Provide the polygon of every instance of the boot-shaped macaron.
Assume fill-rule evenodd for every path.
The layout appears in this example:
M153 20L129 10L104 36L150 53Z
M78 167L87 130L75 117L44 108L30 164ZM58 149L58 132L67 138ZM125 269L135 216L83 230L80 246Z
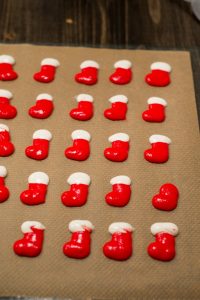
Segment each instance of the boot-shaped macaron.
M47 174L43 172L34 172L28 177L28 181L29 185L27 190L23 191L20 196L21 201L25 204L28 205L38 205L44 203L45 203L45 199L47 191L48 184L49 182L49 178Z
M73 146L69 147L65 150L65 155L68 159L80 161L84 161L85 160L89 157L90 153L90 146L89 142L91 138L90 134L87 131L83 130L74 130L71 135L73 142Z
M173 210L177 207L179 195L179 192L176 186L170 183L165 183L167 184L163 184L160 188L159 194L155 195L152 199L152 205L156 208L160 210L169 211Z
M86 220L74 220L69 223L69 231L72 232L71 240L64 244L63 249L63 254L71 258L80 259L86 258L90 254L91 240L91 236L90 238L91 233L94 229L93 225L90 221Z
M13 65L15 64L15 60L12 56L8 55L0 55L0 80L4 81L8 81L16 79L18 76L18 75L13 69Z
M27 221L22 224L21 229L21 230L24 235L25 236L21 239L16 241L13 246L14 253L20 256L31 257L35 257L39 255L41 253L43 245L44 236L44 232L45 228L43 224L37 221Z
M36 104L33 106L29 108L29 115L34 118L41 119L45 119L49 117L52 113L54 108L53 102L53 98L51 95L44 93L43 94L39 94L36 99Z
M112 234L112 239L103 245L103 252L105 256L111 259L121 261L126 260L130 258L132 254L132 233L134 229L129 223L121 222L117 222L111 224L108 229L109 233Z
M110 98L109 101L111 103L112 107L104 111L104 116L108 119L115 121L120 120L124 120L126 119L127 107L128 98L126 96L122 95L117 95Z
M171 67L168 63L162 62L155 62L150 66L151 72L152 73L147 74L145 78L146 83L152 86L163 87L164 87L170 84L170 77Z
M14 146L11 141L9 130L8 126L4 125L5 124L0 124L0 157L4 157L9 156L13 153L15 149Z
M70 111L70 115L73 119L77 120L84 121L90 120L93 116L93 98L91 95L87 94L80 94L76 97L76 101L78 102L78 107L73 109Z
M130 199L131 195L131 179L127 176L121 175L119 176L113 177L110 181L111 186L112 184L112 192L108 193L105 197L106 203L112 206L121 207L122 207L127 205Z
M90 182L91 182L90 176L88 174L80 172L77 172L72 174L68 177L67 182L70 186L70 190L66 191L62 193L61 198L62 203L66 206L73 207L78 207L82 206L86 203L88 195Z
M155 237L155 242L152 243L148 246L147 250L149 255L153 258L157 260L165 261L169 261L173 259L174 258L176 254L175 245L175 237L178 233L178 226L172 223L154 223L151 227L151 233L156 236Z
M29 146L25 149L25 153L27 157L32 158L30 159L41 160L45 159L48 157L49 149L49 145L51 138L52 140L52 135L50 131L43 129L42 129L35 131L33 134L33 145Z
M119 60L121 61L117 61L114 65L115 71L109 78L112 83L120 85L126 84L130 82L132 78L132 69L131 71L132 64L130 61L126 60Z
M58 60L53 58L46 58L41 61L41 70L38 72L34 74L34 79L37 81L44 83L48 83L53 81L55 76L56 70L56 68L60 66L60 64Z
M1 89L0 90L0 119L12 119L17 115L17 111L15 107L10 104L10 100L11 100L13 96L11 92L7 90Z
M167 106L167 102L163 98L155 97L151 97L147 100L148 106L148 110L144 111L142 115L143 120L147 121L148 122L163 122L165 119L165 107Z
M148 161L152 163L164 163L168 161L169 157L169 144L171 143L171 139L166 136L162 135L152 135L151 137L150 135L149 141L152 146L152 148L144 151L144 158Z
M112 143L112 147L106 148L104 151L104 156L109 160L116 162L120 162L124 161L128 158L129 146L129 137L127 134L123 133L117 133L109 137L108 141Z
M92 85L97 83L98 79L98 74L99 64L96 62L92 60L85 60L87 61L82 62L80 66L81 72L76 74L75 76L75 80L79 83L88 85Z
M0 203L4 202L5 201L9 198L9 191L7 187L5 185L5 178L7 175L7 170L4 166L0 166Z

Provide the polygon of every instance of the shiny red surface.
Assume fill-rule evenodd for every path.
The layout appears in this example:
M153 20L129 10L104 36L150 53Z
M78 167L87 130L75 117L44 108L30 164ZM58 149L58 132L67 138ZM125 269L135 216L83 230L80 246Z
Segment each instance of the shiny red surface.
M179 195L179 192L176 186L172 184L168 183L163 185L162 185L160 189L159 194L155 195L152 199L152 203L154 207L160 210L169 211L173 210L177 207Z
M112 103L112 107L104 111L104 116L108 119L115 121L120 120L125 120L126 118L127 109L127 105L126 103L118 102L114 102L116 103Z
M41 253L43 244L44 235L44 231L40 229L37 229L33 227L31 228L33 232L25 233L23 238L15 242L13 246L13 249L16 254L20 256L32 257L36 257L37 256Z
M142 116L143 120L147 121L148 122L163 122L165 119L165 107L163 105L159 104L150 104L149 107L149 109L143 112Z
M39 72L35 73L33 77L34 77L35 80L43 83L48 83L54 80L55 75L56 71L56 67L49 65L43 65L42 67L41 65L41 70Z
M155 238L155 242L154 242L149 245L147 250L149 255L153 258L159 260L164 261L168 261L172 260L175 256L176 252L175 251L175 237L167 233L165 233L161 232L161 233L156 234Z
M170 84L170 76L169 72L164 71L160 70L152 70L152 72L146 75L145 79L146 83L152 86L162 87L166 86Z
M112 206L122 207L128 204L129 201L131 196L131 189L130 185L122 184L114 184L112 187L112 192L108 193L105 197L106 203Z
M8 81L16 79L18 76L18 75L13 69L12 65L7 63L0 63L0 80L4 81Z
M7 187L5 186L5 182L3 181L5 181L3 177L0 177L0 203L4 202L5 201L9 198L9 191Z
M37 100L35 105L31 107L30 108L28 112L30 116L34 118L43 119L47 118L52 114L54 107L53 102L48 100Z
M160 142L157 142L152 144L152 148L144 151L144 156L146 160L152 163L165 163L169 158L169 144Z
M1 131L0 134L0 157L5 157L11 155L14 151L15 150L14 146L11 142L10 140L10 136L9 132L5 131Z
M64 244L63 249L63 254L71 258L82 259L87 257L90 253L90 246L91 242L90 233L88 230L84 230L86 231L76 232L72 233L71 240Z
M25 152L26 156L32 159L38 160L42 160L48 157L49 147L49 142L48 140L40 139L35 139L33 140L33 144L32 146L28 146L25 150Z
M25 204L28 205L36 205L40 204L45 203L45 198L47 191L47 186L46 184L30 183L28 189L22 192L20 196L21 201Z
M111 259L116 260L123 261L121 260L126 260L131 257L132 253L132 234L129 232L123 233L117 232L112 235L112 239L103 246L103 251L105 256Z
M78 108L75 108L70 111L70 115L73 119L77 120L84 121L90 120L93 116L93 103L86 101L80 101L78 104Z
M112 161L119 162L125 161L128 157L129 147L129 142L118 141L114 141L113 143L112 141L112 147L106 148L104 151L104 155L107 159Z
M10 104L10 100L4 97L0 97L0 118L3 119L11 119L15 117L17 115L17 111L15 107L11 105Z
M89 187L88 185L82 184L72 184L69 191L66 191L62 193L61 198L62 203L66 206L73 207L77 207L82 206L86 203L88 195Z
M132 73L131 69L117 68L116 68L115 72L112 74L111 75L109 78L112 83L121 85L126 84L130 82L132 78Z
M93 67L86 67L88 68L83 68L79 74L78 72L75 76L75 80L79 83L88 85L92 85L97 83L98 79L98 69L97 69Z
M69 147L65 150L65 155L68 159L80 161L86 160L89 157L90 153L90 146L88 141L83 139L77 139L73 141L73 146Z

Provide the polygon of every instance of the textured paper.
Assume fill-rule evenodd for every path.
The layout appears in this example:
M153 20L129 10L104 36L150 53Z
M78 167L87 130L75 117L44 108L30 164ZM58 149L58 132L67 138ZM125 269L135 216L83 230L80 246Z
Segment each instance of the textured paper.
M110 299L199 299L200 258L199 219L200 203L198 195L199 179L199 136L192 75L189 52L158 51L111 50L82 48L48 47L25 45L1 45L1 54L9 54L14 56L16 60L15 70L19 73L19 78L12 82L0 82L0 88L11 90L14 96L12 103L19 110L16 119L1 122L9 126L12 140L17 149L12 156L0 159L0 164L6 166L8 170L7 184L11 195L8 201L0 205L0 296L34 296L69 297L77 299L95 298ZM173 222L178 225L180 233L176 240L177 257L172 261L167 263L154 260L147 255L146 248L154 239L150 232L151 223L163 221ZM102 245L111 238L107 230L109 223L123 221L131 223L136 229L133 236L134 250L132 258L124 262L111 261L102 254ZM72 219L89 219L95 226L95 230L92 234L92 247L90 256L83 260L76 260L65 257L62 252L62 246L69 239L68 224ZM20 226L25 220L38 220L46 226L44 246L41 256L35 258L25 258L16 256L12 249L13 242L22 237ZM92 180L88 202L83 208L68 208L61 205L60 194L69 188L65 180L71 173L79 171L88 173ZM19 195L27 186L27 178L34 171L46 171L50 178L46 204L33 207L23 205L19 199ZM110 179L118 174L131 176L133 193L129 205L123 208L109 207L104 200L105 194L111 190ZM84 162L69 161L65 158L64 151L71 143L70 133L76 129L86 129L92 134L90 158ZM151 134L165 134L173 140L170 146L170 160L163 165L150 164L143 159L143 151L150 147L148 139ZM103 149L109 145L107 138L116 132L124 132L130 135L131 145L128 161L121 163L108 162L103 155ZM160 186L167 182L175 183L181 192L178 208L172 212L164 212L154 209L151 204L151 197L158 192ZM53 133L48 160L36 161L27 158L24 153L25 147L32 144L32 133L38 129L48 129ZM150 87L144 81L144 75L149 72L149 65L155 61L164 61L170 63L173 69L171 76L173 82L167 87L162 88ZM152 96L164 97L168 102L166 122L159 124L153 124L142 121L141 114L147 107L147 99ZM80 93L90 93L94 98L95 115L92 120L85 122L76 121L70 118L69 111L77 105L74 96ZM95 59L100 65L99 82L94 86L87 86L76 83L73 78L81 62L87 59ZM39 93L50 93L54 97L55 109L51 117L45 120L32 119L27 112ZM108 99L115 94L124 94L129 98L127 120L115 122L103 118L103 111L110 106ZM107 80L113 69L113 63L120 59L130 59L133 63L134 78L130 84L123 86L114 85ZM47 85L33 81L33 74L40 69L40 61L46 57L57 58L61 64L57 71L55 80Z

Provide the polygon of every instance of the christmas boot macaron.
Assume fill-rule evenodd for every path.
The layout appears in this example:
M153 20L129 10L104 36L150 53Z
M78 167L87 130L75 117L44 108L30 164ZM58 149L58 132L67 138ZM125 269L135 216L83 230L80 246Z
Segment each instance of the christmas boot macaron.
M4 124L0 124L0 157L4 157L9 156L15 151L15 148L11 140L10 134L8 126Z
M67 182L70 186L70 190L66 191L62 193L61 198L62 203L66 206L73 207L78 207L82 206L86 203L88 196L89 191L89 187L91 180L89 175L85 173L81 172L77 172L72 174L68 177Z
M60 66L60 64L58 60L53 58L46 58L41 61L41 67L40 71L34 74L34 76L33 76L36 81L44 83L48 83L53 81L55 77L56 72L56 68Z
M42 160L47 158L48 157L49 149L49 145L52 138L52 136L51 132L45 129L41 129L36 131L33 133L33 145L29 146L25 149L25 152L26 156L32 159L38 160Z
M110 225L108 229L109 232L112 236L111 240L105 243L103 247L103 252L105 256L111 259L121 261L126 260L130 258L132 254L132 233L135 229L129 223L121 222L115 222Z
M108 141L112 143L112 146L104 150L104 155L108 160L116 162L121 162L125 161L128 157L129 149L129 137L127 134L123 133L116 133L109 137Z
M131 195L131 180L128 176L122 175L114 177L110 180L110 184L112 185L112 191L108 193L105 197L106 203L112 206L121 207L125 206L129 203Z
M5 184L5 178L7 175L7 170L4 166L0 166L0 203L5 202L9 197L9 191Z
M38 119L45 119L49 117L52 113L54 108L53 99L54 98L50 95L45 93L41 94L39 94L36 99L36 104L31 107L30 107L28 112L31 117Z
M87 85L93 85L97 83L98 79L98 75L99 65L96 61L91 60L87 60L83 62L82 62L80 66L81 72L76 74L75 76L75 80L79 83Z
M21 202L27 205L38 205L44 203L45 203L45 199L47 191L49 181L49 177L46 173L42 172L33 172L28 178L28 185L29 183L28 189L22 192L20 196Z
M147 74L145 78L146 83L152 86L160 87L164 87L170 84L171 80L170 78L170 74L172 69L170 65L168 63L164 62L155 62L150 65L151 73Z
M13 69L13 65L15 64L15 60L12 56L8 55L0 55L0 80L4 81L8 81L15 80L18 76L18 75Z
M169 157L169 146L171 143L171 139L166 136L162 135L159 135L155 134L155 135L150 136L149 141L152 147L151 149L148 149L144 151L144 158L148 161L152 163L164 163L168 161Z
M111 104L111 108L109 108L104 111L104 116L108 119L113 121L124 120L126 119L127 107L128 99L126 96L122 95L117 95L110 98L109 97L109 101Z
M83 259L89 256L90 252L91 244L91 234L94 229L93 225L90 221L86 220L74 220L69 223L69 231L72 233L71 240L65 243L63 247L63 254L71 258L79 259Z
M87 94L78 94L80 95L76 96L76 100L78 103L78 107L73 109L70 111L70 115L73 119L81 121L85 121L90 120L93 116L93 98L91 95Z
M91 137L88 131L82 130L76 130L72 132L71 137L73 141L73 145L65 150L65 156L69 159L79 161L83 161L87 159L90 155L90 142L89 144Z
M148 247L147 249L149 256L157 260L166 261L168 261L173 260L176 254L175 243L175 237L178 233L178 228L176 224L167 222L166 223L162 222L160 223L154 223L151 227L151 232L155 237L155 242L151 243Z
M163 122L165 119L165 109L167 105L167 101L162 98L158 97L151 97L147 100L148 106L148 110L144 111L142 115L143 120L149 122L158 122L156 123Z
M2 89L0 89L0 119L12 119L16 117L17 113L17 109L13 106L10 103L10 102L13 97L12 93L10 91Z
M14 252L19 256L31 257L35 257L39 255L41 252L43 247L44 233L45 228L43 224L37 221L27 221L22 224L21 229L21 230L24 235L23 239L18 240L14 243L13 248Z
M131 71L132 63L128 60L120 60L114 63L115 72L112 74L111 74L109 78L112 83L120 85L127 84L131 81L132 77L132 69Z

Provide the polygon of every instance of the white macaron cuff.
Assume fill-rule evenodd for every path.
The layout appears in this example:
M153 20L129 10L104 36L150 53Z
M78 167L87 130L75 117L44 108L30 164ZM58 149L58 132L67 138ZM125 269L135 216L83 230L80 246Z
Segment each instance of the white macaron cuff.
M72 185L73 184L82 184L89 185L91 181L90 176L88 174L80 172L76 172L76 173L71 174L68 178L67 180L68 184Z
M150 136L149 141L151 144L159 142L169 144L171 144L171 139L166 136L162 135L155 135L157 134Z
M0 55L0 63L7 63L12 65L15 64L15 60L12 56L8 55Z
M33 227L37 229L44 230L45 228L45 226L41 223L37 221L25 221L21 226L21 230L23 233L27 233L32 232L31 226L32 227Z
M108 138L109 143L110 142L119 141L128 142L129 140L129 136L127 134L123 133L117 133L113 135Z
M60 62L56 59L52 58L46 58L41 61L41 66L45 65L49 65L55 67L56 67L60 66Z
M112 185L117 184L124 184L129 185L131 184L131 180L128 176L122 175L114 177L110 180L110 184Z
M13 95L10 91L2 89L0 89L0 97L4 97L10 99L14 96Z
M162 62L153 62L155 63L151 64L150 69L153 70L159 70L167 72L171 72L172 68L171 67L168 63Z
M93 97L91 95L87 94L79 94L79 95L75 97L77 102L83 101L92 102L93 102Z
M80 66L81 69L88 68L89 67L99 69L99 64L96 62L92 60L87 60L83 62L82 62Z
M71 233L72 232L82 232L86 230L90 231L94 230L94 226L93 225L90 221L86 220L74 220L70 222L68 227Z
M126 60L122 60L115 62L114 67L115 68L119 68L128 69L132 67L132 63L130 61Z
M6 170L5 166L0 166L0 177L6 177L7 175L7 168Z
M46 173L42 172L35 172L31 174L28 178L28 183L44 184L48 185L49 181L49 177Z
M120 102L123 103L127 103L128 102L128 98L124 95L117 95L113 96L114 97L109 98L109 102L112 103Z
M40 94L37 96L36 101L39 100L46 100L53 101L53 97L49 94L45 93L41 93L43 94Z
M50 131L43 129L42 129L35 131L33 134L33 139L42 139L50 141L52 139L52 135Z
M9 132L9 127L4 124L0 124L0 132L6 131Z
M72 140L81 139L85 140L90 141L91 137L91 135L89 134L90 133L84 130L76 130L74 131L73 131L71 135L72 139Z
M150 228L152 234L155 235L162 232L163 233L168 233L174 236L176 236L177 235L179 230L178 229L177 225L173 223L168 222L164 223L166 222L163 222L159 223L155 223L151 226L151 230Z
M109 233L113 234L115 233L119 233L117 232L122 233L130 232L134 231L134 228L129 223L123 222L116 222L114 223L113 223L110 225L108 229Z
M165 99L158 97L150 97L147 101L148 104L160 104L164 106L167 106L167 103Z

